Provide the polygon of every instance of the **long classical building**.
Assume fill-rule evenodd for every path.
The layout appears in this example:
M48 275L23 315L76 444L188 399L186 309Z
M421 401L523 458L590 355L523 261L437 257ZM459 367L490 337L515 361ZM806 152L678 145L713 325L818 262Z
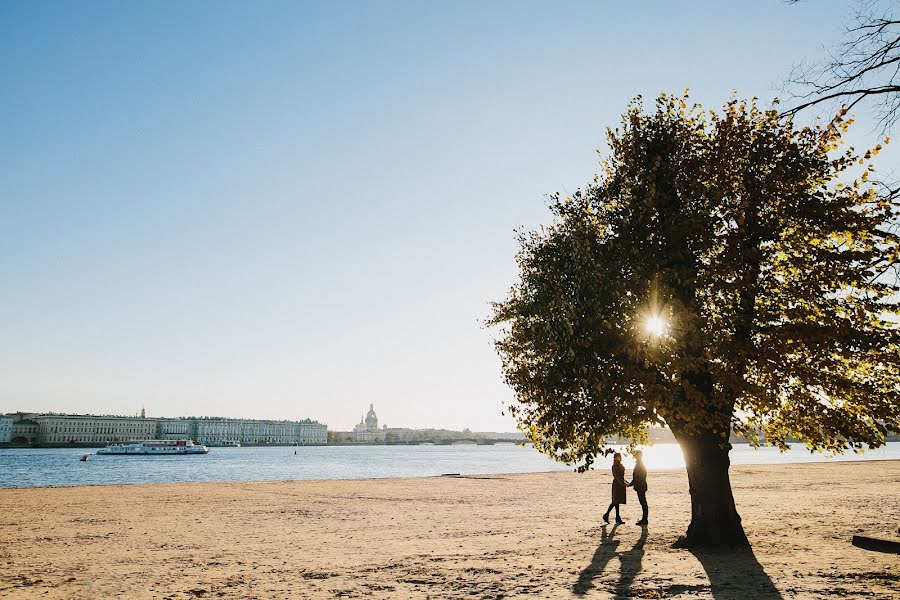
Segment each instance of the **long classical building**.
M91 415L47 414L18 413L0 418L0 442L24 443L45 446L100 445L117 442L156 439L191 439L208 444L238 443L244 445L314 445L327 443L326 425L308 419L300 421L281 421L196 417L184 418L147 418L143 410L141 417ZM4 429L6 421L10 421L9 439L5 439Z
M136 441L154 439L158 423L152 419L128 417L82 415L51 415L32 416L30 420L39 425L37 443L44 445L61 445L82 444L91 445L122 441Z
M159 419L158 438L164 439L191 438L207 444L218 445L237 442L243 445L314 445L327 443L326 425L308 419L300 421L268 420L250 420L208 417L196 418Z

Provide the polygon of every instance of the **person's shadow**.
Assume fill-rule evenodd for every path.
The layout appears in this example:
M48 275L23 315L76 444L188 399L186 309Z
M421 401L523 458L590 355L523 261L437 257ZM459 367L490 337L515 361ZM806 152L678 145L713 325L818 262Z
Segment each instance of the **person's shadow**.
M740 550L714 552L699 550L690 550L706 571L710 584L710 592L715 600L783 600L782 596L755 556L751 548ZM590 562L581 572L572 589L575 595L584 597L594 586L594 580L602 574L611 559L618 557L620 564L620 575L614 591L617 597L629 597L631 588L640 570L648 533L648 527L642 527L641 535L632 548L624 552L618 552L621 541L614 536L619 525L614 525L608 532L605 524L601 530L601 541Z
M616 591L617 596L630 597L629 591L636 577L641 569L641 565L644 554L644 547L647 540L648 532L648 527L645 525L641 527L641 534L631 549L619 555L620 563L620 576Z
M639 573L644 552L644 545L647 538L648 530L646 526L642 527L641 536L630 550L620 553L616 551L621 542L614 538L618 525L616 524L607 532L605 524L601 530L601 541L590 562L581 572L572 589L575 595L582 596L594 587L593 580L603 572L608 562L614 557L618 556L620 563L620 576L615 593L619 596L629 596L628 592L637 574Z
M708 575L712 595L715 600L782 600L782 596L749 547L745 549L723 552L709 552L701 550L690 550L698 560Z

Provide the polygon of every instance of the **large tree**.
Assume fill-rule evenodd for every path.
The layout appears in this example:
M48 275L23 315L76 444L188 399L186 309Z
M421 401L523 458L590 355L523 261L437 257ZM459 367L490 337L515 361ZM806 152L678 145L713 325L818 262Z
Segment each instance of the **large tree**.
M490 323L500 328L497 345L507 381L517 396L510 409L537 448L585 471L616 437L641 445L651 425L669 425L684 451L693 515L682 546L747 545L729 482L729 433L734 432L786 448L789 438L803 439L811 450L835 451L881 446L888 430L900 428L900 335L896 281L884 273L900 256L897 238L880 231L899 207L892 199L879 197L868 182L870 151L860 156L840 144L848 123L843 113L825 126L801 128L752 102L730 100L719 114L690 105L687 97L661 96L650 113L636 100L628 109L619 128L608 132L610 155L592 184L570 197L552 196L553 223L520 236L519 279L504 301L496 303Z

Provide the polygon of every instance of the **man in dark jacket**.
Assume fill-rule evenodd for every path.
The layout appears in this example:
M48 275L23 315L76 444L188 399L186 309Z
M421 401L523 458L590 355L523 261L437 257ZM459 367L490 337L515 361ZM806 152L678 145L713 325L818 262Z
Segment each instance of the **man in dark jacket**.
M648 506L646 498L647 487L647 471L642 459L642 451L635 451L633 455L636 461L633 471L632 480L629 485L633 487L637 495L640 504L642 508L642 518L635 524L642 525L648 525Z

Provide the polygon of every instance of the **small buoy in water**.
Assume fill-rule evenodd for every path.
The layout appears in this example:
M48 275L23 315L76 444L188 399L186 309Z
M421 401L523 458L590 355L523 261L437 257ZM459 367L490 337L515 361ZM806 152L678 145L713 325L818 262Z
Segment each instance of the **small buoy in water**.
M86 462L88 459L88 454L86 453L81 457L80 461L82 462Z
M297 451L295 449L294 454L295 455L297 455Z

